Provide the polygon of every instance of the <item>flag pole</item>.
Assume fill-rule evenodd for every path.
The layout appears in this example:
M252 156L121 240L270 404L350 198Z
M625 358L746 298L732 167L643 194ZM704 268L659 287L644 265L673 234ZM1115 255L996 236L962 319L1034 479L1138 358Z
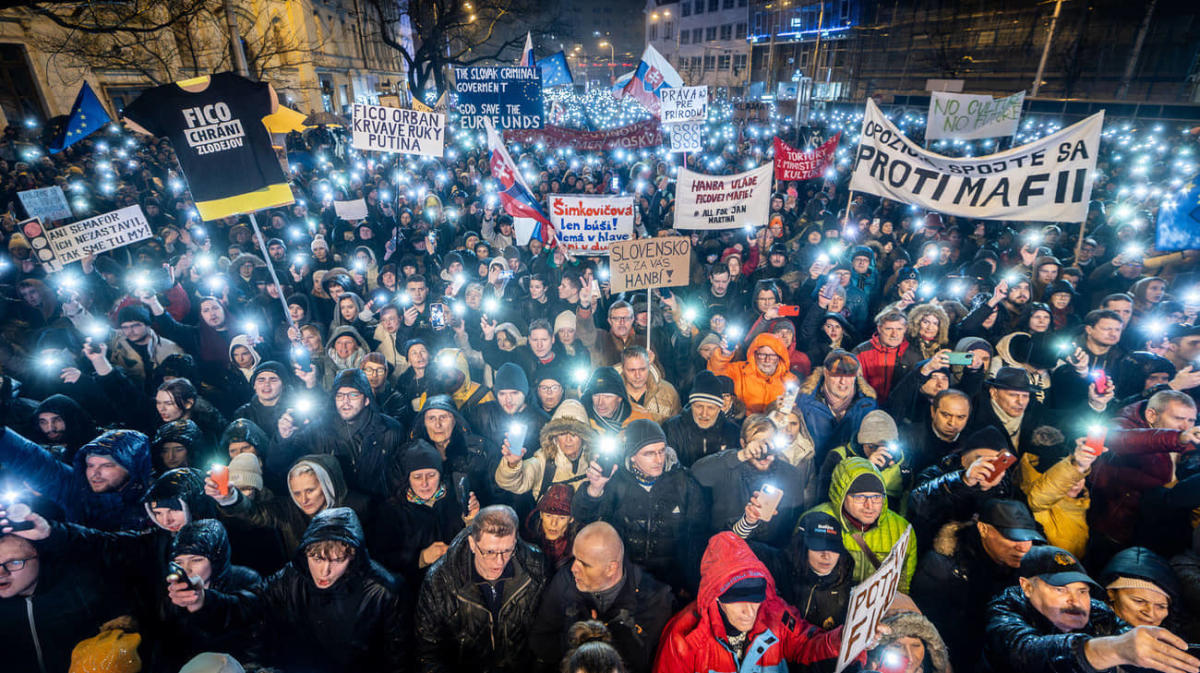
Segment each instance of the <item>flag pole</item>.
M254 232L258 240L260 250L278 294L283 310L283 314L290 327L295 327L295 323L292 318L289 311L287 301L282 288L274 266L271 261L266 245L265 239L260 229L254 211L248 214Z
M647 314L648 316L646 334L646 343L647 353L651 352L651 333L653 313L652 310L652 288L648 287L647 290ZM634 317L636 320L636 315Z

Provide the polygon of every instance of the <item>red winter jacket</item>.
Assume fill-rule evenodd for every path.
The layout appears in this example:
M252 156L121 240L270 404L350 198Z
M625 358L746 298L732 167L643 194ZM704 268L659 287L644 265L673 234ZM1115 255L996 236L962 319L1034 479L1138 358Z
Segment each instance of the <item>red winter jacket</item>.
M1113 421L1117 428L1108 430L1105 443L1110 452L1101 457L1093 466L1091 515L1093 529L1105 534L1119 542L1126 542L1131 539L1143 491L1166 485L1172 478L1172 461L1169 452L1180 452L1188 448L1180 445L1178 439L1180 432L1176 430L1152 429L1145 418L1146 401L1125 407Z
M883 345L877 333L867 342L859 345L853 352L861 365L864 378L875 390L878 403L882 406L886 400L891 388L918 362L922 359L917 350L912 351L915 355L908 355L910 344L905 338L897 348L890 348Z
M805 622L798 613L776 594L773 578L743 540L728 530L713 536L701 561L701 580L697 599L672 618L663 631L653 673L737 673L741 671L768 673L788 670L785 661L807 665L820 660L837 658L842 628L825 632ZM767 583L766 600L761 604L755 625L749 636L743 661L738 665L733 655L722 643L726 637L724 624L717 601L718 597L736 582L753 577L765 578Z

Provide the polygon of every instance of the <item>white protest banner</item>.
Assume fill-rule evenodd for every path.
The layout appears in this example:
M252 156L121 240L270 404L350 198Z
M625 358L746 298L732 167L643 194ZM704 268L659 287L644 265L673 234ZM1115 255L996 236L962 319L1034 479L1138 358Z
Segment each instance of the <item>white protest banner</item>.
M933 91L927 118L926 139L933 140L946 138L961 139L977 139L1010 136L1015 134L1018 128L1025 95L1024 91L1005 97L994 99L988 95L967 94Z
M689 284L691 259L691 241L689 237L667 236L615 242L609 245L611 292L616 293L658 287L670 287L685 286Z
M32 221L22 224L27 236L35 225L42 230L36 241L31 240L40 261L49 271L57 271L69 264L89 255L104 252L152 237L151 228L138 204L52 229L42 228Z
M633 197L562 195L549 195L550 217L558 242L566 247L567 252L574 255L602 255L607 253L611 242L631 240L633 232L634 208Z
M695 152L702 151L706 132L706 124L703 120L699 122L685 122L672 124L668 127L672 152Z
M880 619L891 604L902 576L912 530L910 525L888 555L873 574L852 589L848 601L848 608L843 630L837 664L835 671L840 673L862 653L873 638Z
M738 228L745 226L757 226L766 224L769 207L774 163L767 163L759 167L746 172L732 175L716 176L703 175L681 168L678 172L675 228L711 230Z
M359 199L333 202L336 216L342 220L351 221L365 219L368 213L367 206L364 199Z
M668 124L689 121L698 121L705 120L707 116L708 92L707 86L692 86L688 87L670 87L660 90L661 104L661 123Z
M444 146L445 116L440 114L380 105L355 104L353 108L352 129L352 147L362 150L370 150L439 157L443 156Z
M63 219L70 219L73 215L66 198L61 187L55 186L17 192L20 200L30 218L37 218L43 222L50 222Z
M1079 223L1087 213L1103 123L1103 111L1037 141L995 154L972 158L954 158L927 151L908 138L887 119L872 100L868 99L861 137L849 189L872 194L944 214L980 219Z

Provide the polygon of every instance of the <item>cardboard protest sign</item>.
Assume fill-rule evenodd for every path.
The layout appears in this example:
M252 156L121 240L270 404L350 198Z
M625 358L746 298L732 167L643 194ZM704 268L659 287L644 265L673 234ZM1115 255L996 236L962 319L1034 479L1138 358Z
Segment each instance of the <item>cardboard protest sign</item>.
M615 242L609 244L611 292L615 293L657 287L670 287L685 286L690 283L691 240L687 237L670 236Z
M690 87L665 88L660 91L661 101L661 121L665 124L689 121L701 121L707 118L708 90L707 86L692 86Z
M703 120L698 122L683 122L670 125L669 129L672 152L695 152L702 151L706 132L706 124Z
M967 94L933 91L931 95L926 128L926 139L933 140L946 138L959 139L977 139L1010 136L1015 134L1019 125L1025 95L1024 91L994 100L990 95Z
M351 221L365 219L368 213L367 206L364 199L361 198L347 201L333 201L336 216L342 220Z
M1086 219L1103 125L1103 111L1039 140L999 153L973 158L948 157L926 150L905 136L868 98L861 138L849 188L943 214L978 219L1079 223Z
M455 90L458 96L457 108L463 129L483 129L483 118L489 118L496 129L537 129L543 127L543 108L540 70L536 67L504 66L473 66L469 67L454 67Z
M714 176L704 175L682 168L678 171L675 228L711 230L728 229L766 224L771 192L773 164L766 164L746 172L732 175Z
M380 105L355 104L353 108L352 127L352 146L357 149L442 157L444 148L445 115Z
M841 672L864 651L869 641L873 638L880 619L891 604L901 579L912 530L909 526L876 571L865 580L853 588L849 598L847 614L843 629L836 671Z
M840 137L840 132L819 147L809 152L803 152L795 149L776 136L774 142L774 148L775 176L777 181L793 181L806 180L823 176L827 168L832 164Z
M21 230L29 240L37 259L49 272L59 271L67 265L91 254L97 254L152 237L151 228L138 204L52 229L45 228L36 218L20 223Z
M633 196L622 197L571 195L549 195L550 217L559 243L572 255L600 255L607 254L611 242L631 240L633 231L634 205Z
M36 218L45 222L72 218L73 214L61 187L55 186L17 192L20 200L30 218Z

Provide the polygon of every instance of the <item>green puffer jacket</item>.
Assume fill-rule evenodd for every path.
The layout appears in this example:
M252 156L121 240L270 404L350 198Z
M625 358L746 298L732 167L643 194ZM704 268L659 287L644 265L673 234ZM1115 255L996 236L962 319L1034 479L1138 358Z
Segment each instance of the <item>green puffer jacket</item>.
M837 518L843 529L843 544L854 560L853 582L858 583L864 580L874 572L876 567L868 558L852 535L856 530L844 514L842 505L850 484L859 476L867 472L880 473L866 458L852 457L841 461L833 471L829 492L829 501L822 504L812 510L827 513ZM902 516L885 507L876 523L862 534L863 541L881 562L885 558L910 524ZM915 571L917 560L916 539L910 539L904 564L904 570L898 590L903 593L908 593L911 579Z

